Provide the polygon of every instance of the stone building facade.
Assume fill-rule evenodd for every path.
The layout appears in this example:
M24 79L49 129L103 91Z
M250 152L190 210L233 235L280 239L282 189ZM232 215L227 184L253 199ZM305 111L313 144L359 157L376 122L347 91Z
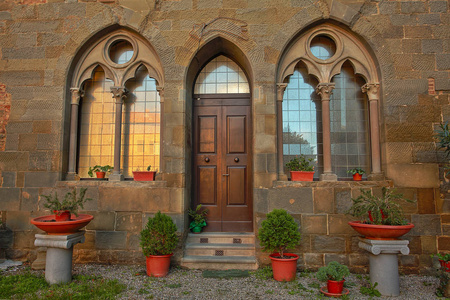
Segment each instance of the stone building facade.
M302 234L301 244L295 252L300 254L300 267L316 268L332 260L343 262L356 271L366 271L369 258L357 247L357 235L346 223L351 219L344 213L363 187L379 194L383 186L390 186L416 202L403 208L415 227L406 237L410 242L411 254L399 257L403 272L427 272L432 266L430 254L450 251L450 208L449 183L441 171L445 158L435 145L434 132L438 124L450 119L450 16L448 0L387 1L331 0L2 0L0 8L0 210L2 219L13 233L13 242L6 248L6 256L15 259L35 259L34 234L39 231L30 224L30 219L45 214L42 196L56 191L62 195L73 187L88 187L88 196L94 199L84 209L96 218L86 227L86 242L75 247L76 262L143 263L143 256L139 246L139 233L149 216L160 210L174 218L182 238L174 262L182 262L188 228L187 210L194 205L196 196L207 194L237 206L246 206L245 218L231 210L229 219L220 219L217 231L241 231L255 233L264 216L275 208L284 208L299 222ZM234 89L226 98L217 96L218 90L201 93L201 72L208 72L212 62L226 64L242 78L243 92ZM117 129L97 136L109 136L109 148L96 148L82 137L97 124L84 116L88 101L100 98L104 100L104 124ZM316 181L310 182L290 182L284 167L286 159L301 153L317 158ZM130 87L129 82L144 73L155 108L152 120L138 121L138 105L136 100L131 114L126 102L138 98L139 89ZM105 156L115 168L107 181L86 180L86 168L97 162L92 153ZM143 139L152 138L151 150L145 142L137 142L151 158L141 154L124 158L128 148L121 141L138 137L138 122L154 129ZM132 169L146 167L148 160L160 170L155 182L128 181ZM348 180L342 170L351 166L364 166L368 179L359 183ZM347 141L336 141L336 122L342 127L357 126L359 130L341 135ZM217 159L207 147L223 147L228 155ZM360 103L355 111L345 110L345 97ZM256 256L260 264L268 263L267 255L261 252L256 241ZM115 48L132 54L122 62L114 56ZM309 98L296 99L296 88L309 90ZM209 102L222 109L218 111L203 109ZM244 138L232 130L240 126L245 128ZM354 145L348 146L353 133L360 133ZM222 116L234 104L238 113ZM233 184L245 192L232 194ZM220 159L215 169L208 167Z

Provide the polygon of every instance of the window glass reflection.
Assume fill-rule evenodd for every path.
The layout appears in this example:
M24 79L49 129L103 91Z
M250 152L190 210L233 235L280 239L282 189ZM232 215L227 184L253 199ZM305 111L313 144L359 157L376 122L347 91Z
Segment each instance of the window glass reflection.
M336 46L334 42L331 38L321 35L317 35L319 36L314 37L312 41L311 40L310 49L312 54L316 57L320 59L325 60L330 58L335 54L336 50Z

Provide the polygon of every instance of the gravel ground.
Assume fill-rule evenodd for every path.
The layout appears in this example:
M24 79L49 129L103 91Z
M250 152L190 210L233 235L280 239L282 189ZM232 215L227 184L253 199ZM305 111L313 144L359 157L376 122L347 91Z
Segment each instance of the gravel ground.
M201 270L188 270L177 268L172 268L168 276L164 278L152 278L145 275L145 266L111 265L74 265L73 274L92 275L102 276L103 278L116 279L127 286L127 290L120 294L118 299L252 299L325 299L319 291L318 284L325 285L314 278L314 273L304 272L297 273L297 281L285 283L275 281L271 279L261 279L252 271L250 277L225 279L203 278ZM390 299L438 299L435 292L439 282L438 277L430 276L409 275L400 277L400 296ZM367 279L362 276L353 274L346 278L347 287L350 291L349 299L378 299L362 295L359 291L361 285L367 286ZM26 266L9 268L1 275L15 274L24 270ZM38 273L43 274L43 271L32 271ZM386 299L391 297L380 297L379 299Z

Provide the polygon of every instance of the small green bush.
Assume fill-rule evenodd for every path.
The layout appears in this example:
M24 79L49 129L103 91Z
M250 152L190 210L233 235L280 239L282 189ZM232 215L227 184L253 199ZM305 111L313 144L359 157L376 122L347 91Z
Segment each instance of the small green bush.
M44 207L50 209L52 212L69 211L77 216L78 216L77 212L79 208L83 209L86 201L93 200L90 198L86 198L85 195L88 188L80 188L79 194L75 187L71 192L67 192L62 202L59 201L56 191L53 196L51 195L40 195L45 198L47 203L44 204Z
M172 219L168 216L158 211L154 217L155 218L149 218L147 223L145 227L141 232L140 237L140 245L142 248L144 256L155 255L166 255L171 254L176 247L178 243L178 238L176 234L177 228Z
M336 261L331 261L328 265L320 268L319 269L316 275L316 277L318 280L326 282L328 280L336 281L340 281L344 280L344 277L349 275L350 274L349 270L347 266L343 265Z
M292 216L282 209L274 209L273 211L267 214L267 219L263 221L259 230L258 237L260 241L260 244L264 251L272 252L278 252L283 257L286 249L292 249L299 245L301 237L297 224Z
M314 166L309 163L314 163L314 159L313 158L309 158L307 159L303 154L298 157L296 157L292 159L287 163L286 162L286 167L292 171L307 171L311 172L314 171Z

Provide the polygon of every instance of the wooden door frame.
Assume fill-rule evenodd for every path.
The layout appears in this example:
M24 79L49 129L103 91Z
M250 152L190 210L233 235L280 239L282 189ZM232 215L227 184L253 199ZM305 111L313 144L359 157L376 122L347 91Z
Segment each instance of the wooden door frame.
M195 141L196 143L197 134L194 130L195 126L194 124L195 120L194 116L196 107L212 107L235 106L244 106L249 108L248 133L249 137L248 154L248 171L250 176L248 188L248 204L250 211L252 230L253 233L254 229L254 221L253 198L253 182L254 178L253 169L253 113L251 97L251 93L239 94L193 94L192 115L192 134L193 140L192 144L194 149ZM194 159L195 155L193 154L191 164L191 174L193 178L191 181L191 206L195 205L196 183L196 178L194 178L195 170L195 164Z

